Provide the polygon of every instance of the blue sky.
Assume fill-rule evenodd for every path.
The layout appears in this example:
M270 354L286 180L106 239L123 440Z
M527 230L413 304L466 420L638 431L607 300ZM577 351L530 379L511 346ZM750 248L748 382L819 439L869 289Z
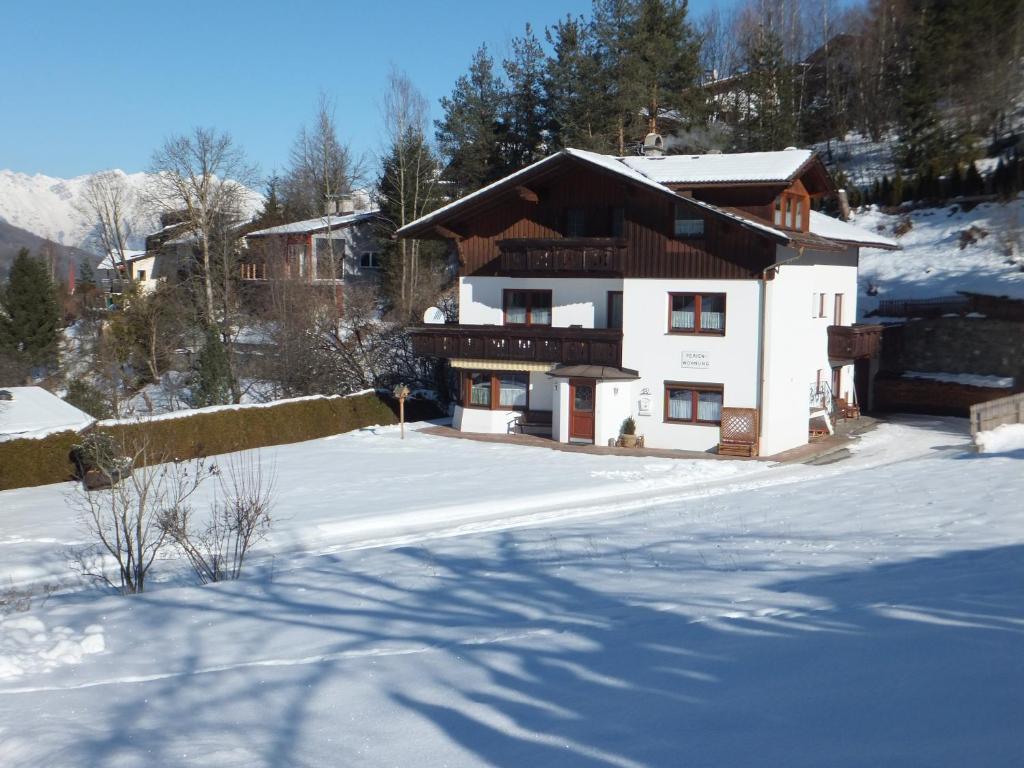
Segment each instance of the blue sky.
M201 124L230 132L266 174L285 165L289 147L299 127L311 118L321 89L335 100L340 133L357 151L376 154L380 148L377 120L382 87L391 64L407 72L437 112L437 100L450 92L456 78L467 69L473 51L484 41L499 60L528 20L539 31L568 13L589 12L590 0L522 0L515 3L447 0L364 0L358 3L323 0L205 0L177 0L171 3L118 0L19 2L5 3L0 86L0 168L66 177L117 166L130 172L146 169L153 150L165 137ZM714 0L693 0L690 13L698 16Z

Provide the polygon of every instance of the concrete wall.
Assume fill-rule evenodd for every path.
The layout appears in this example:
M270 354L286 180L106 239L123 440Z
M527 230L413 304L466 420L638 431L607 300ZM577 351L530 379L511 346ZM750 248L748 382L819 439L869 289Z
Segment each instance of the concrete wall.
M909 321L902 325L889 327L884 331L882 351L882 366L884 370L900 371L904 370L1010 376L1017 378L1020 385L1024 380L1024 323L1005 320L963 317L943 317Z

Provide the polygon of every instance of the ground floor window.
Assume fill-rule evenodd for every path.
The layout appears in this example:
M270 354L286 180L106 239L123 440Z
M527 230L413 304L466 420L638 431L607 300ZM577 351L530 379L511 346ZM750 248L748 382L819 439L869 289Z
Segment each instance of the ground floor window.
M665 422L718 425L721 421L721 410L723 402L723 390L721 385L672 382L665 382L665 405L664 418Z
M489 371L472 371L467 373L465 378L463 403L465 407L508 410L527 410L529 398L529 372Z

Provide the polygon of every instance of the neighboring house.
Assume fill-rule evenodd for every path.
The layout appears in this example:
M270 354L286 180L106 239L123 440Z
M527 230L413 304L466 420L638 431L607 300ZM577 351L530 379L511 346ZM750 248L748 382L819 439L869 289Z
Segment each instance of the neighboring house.
M459 325L424 326L413 330L414 349L421 355L447 358L461 375L462 395L453 423L463 431L504 433L519 419L542 425L548 419L555 440L605 443L617 437L624 418L634 417L647 446L706 451L719 444L723 406L757 414L760 454L773 454L808 442L812 416L829 416L834 396L866 402L878 328L852 326L856 313L858 247L897 248L892 241L811 210L811 201L837 192L824 166L811 151L661 156L652 134L647 156L613 157L568 148L399 229L399 237L442 238L455 242L460 262Z
M123 261L119 256L108 255L101 260L97 267L100 287L107 293L118 294L122 292L129 281L134 281L139 283L143 290L150 290L156 285L156 277L154 273L155 255L146 251L125 251Z
M190 230L181 211L161 214L161 228L145 237L145 251L127 251L123 262L116 256L107 255L98 266L101 284L107 293L117 294L122 292L130 279L138 284L143 292L152 291L159 282L174 281L192 272L201 262L198 236ZM252 223L231 221L225 226L226 236L232 239L233 257L237 257L239 240Z
M261 281L277 279L290 279L338 286L348 280L376 280L380 273L380 252L376 227L380 217L377 209L361 212L338 213L253 231L246 235L247 251L240 266L243 281Z
M0 389L0 442L22 438L43 437L49 434L64 431L81 431L95 422L92 417L41 387L29 386L25 387L7 387Z

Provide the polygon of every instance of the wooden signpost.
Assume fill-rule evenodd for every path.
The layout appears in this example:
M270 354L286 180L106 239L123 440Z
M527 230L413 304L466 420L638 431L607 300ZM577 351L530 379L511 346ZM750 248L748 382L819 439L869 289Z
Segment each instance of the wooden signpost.
M400 431L401 437L404 441L404 403L410 392L409 388L405 385L400 383L394 387L393 393L399 403Z

